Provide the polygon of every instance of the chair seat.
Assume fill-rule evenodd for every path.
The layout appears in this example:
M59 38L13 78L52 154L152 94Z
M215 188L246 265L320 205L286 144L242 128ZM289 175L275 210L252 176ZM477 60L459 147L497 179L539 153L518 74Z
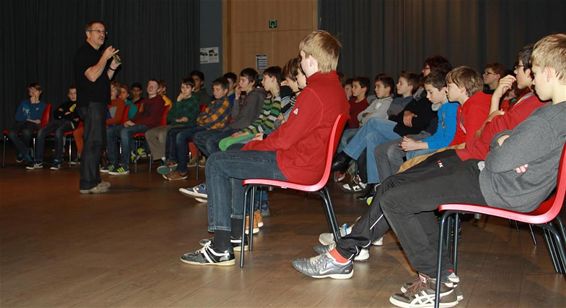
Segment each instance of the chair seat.
M313 185L307 185L289 182L270 179L248 179L243 181L243 185L254 185L273 186L285 189L290 189L302 191L307 192L313 192L318 191L323 187L317 183Z

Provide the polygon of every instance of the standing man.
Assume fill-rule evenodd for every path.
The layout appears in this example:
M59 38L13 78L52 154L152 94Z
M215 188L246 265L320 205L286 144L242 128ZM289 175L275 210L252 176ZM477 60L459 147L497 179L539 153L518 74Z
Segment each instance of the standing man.
M115 55L120 51L110 46L101 50L107 34L104 23L100 21L91 21L85 26L86 42L77 52L74 61L74 70L78 99L79 113L84 122L84 147L80 169L80 193L85 194L107 192L111 183L101 181L99 167L102 150L105 144L105 131L106 105L110 100L110 81L114 75L115 71L121 63ZM113 58L110 64L107 63Z

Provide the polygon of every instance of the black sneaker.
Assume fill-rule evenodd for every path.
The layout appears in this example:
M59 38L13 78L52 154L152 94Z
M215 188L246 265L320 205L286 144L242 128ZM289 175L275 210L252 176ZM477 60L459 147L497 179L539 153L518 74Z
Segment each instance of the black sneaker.
M61 167L61 162L57 161L53 161L52 166L51 164L50 170L56 171L60 169Z
M39 162L35 162L37 163L28 163L25 168L28 170L41 169L43 168L43 163Z
M195 265L207 265L224 266L228 266L235 265L235 257L232 249L227 250L222 252L215 251L212 245L211 246L212 242L208 242L205 246L198 250L194 252L190 252L183 255L180 258L182 262Z
M298 271L310 277L316 278L350 279L353 274L353 262L351 261L344 264L339 263L332 258L328 252L323 254L309 258L303 258L297 259L292 262L293 267Z
M235 252L239 252L241 249L241 239L239 239L231 238L230 240L232 247ZM199 241L199 244L204 247L204 246L209 245L213 240L213 238L209 238L207 239L203 239ZM246 237L244 241L244 249L248 249L248 238Z
M411 284L404 293L396 293L389 298L390 303L398 307L433 307L435 303L435 286L436 280L424 274L419 273L418 280ZM454 291L454 286L451 282L441 283L440 298L441 302L439 304L440 307L452 307L458 304L458 300Z

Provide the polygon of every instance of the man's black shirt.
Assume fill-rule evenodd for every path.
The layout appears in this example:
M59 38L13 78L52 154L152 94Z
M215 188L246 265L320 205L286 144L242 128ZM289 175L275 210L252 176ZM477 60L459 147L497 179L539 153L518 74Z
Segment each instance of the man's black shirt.
M82 107L87 107L89 102L95 102L107 104L110 100L110 81L107 74L107 64L103 72L95 82L92 82L85 77L85 72L88 68L97 64L104 51L103 47L99 48L99 50L94 49L89 43L86 42L76 53L74 61L74 68L75 82L77 89L77 95L78 105Z

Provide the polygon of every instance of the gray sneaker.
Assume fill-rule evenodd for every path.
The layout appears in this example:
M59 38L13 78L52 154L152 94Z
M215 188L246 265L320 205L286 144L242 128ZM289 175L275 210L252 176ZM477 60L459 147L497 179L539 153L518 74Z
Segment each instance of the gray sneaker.
M350 279L353 274L353 262L351 261L345 264L341 264L335 261L327 252L323 254L309 258L303 258L297 259L292 262L293 267L298 271L310 277L316 278Z
M108 192L108 186L98 184L98 185L90 189L81 189L80 192L82 194L95 194L104 193Z
M435 301L435 286L436 280L420 272L417 280L408 287L404 293L396 293L389 298L390 303L398 307L434 307ZM455 291L454 293L455 287L451 282L441 283L440 298L441 300L439 304L440 307L452 307L458 305L458 301Z

